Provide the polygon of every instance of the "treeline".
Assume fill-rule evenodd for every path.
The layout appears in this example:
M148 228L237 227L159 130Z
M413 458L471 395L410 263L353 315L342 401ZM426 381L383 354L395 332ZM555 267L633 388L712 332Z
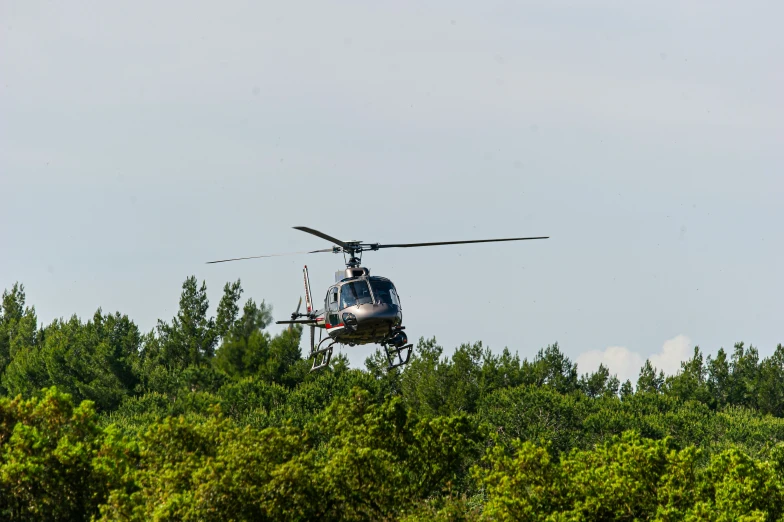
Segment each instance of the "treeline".
M554 344L523 360L506 350L496 355L478 343L462 345L446 358L435 339L421 339L407 367L386 372L386 360L379 351L367 359L365 369L350 369L344 357L336 356L328 370L310 375L310 362L302 359L299 326L270 336L271 309L265 302L241 301L241 282L226 284L214 317L210 313L205 286L192 277L184 281L177 316L144 334L126 315L98 312L86 322L76 317L40 326L20 284L3 293L0 321L0 438L0 520L23 520L778 520L784 513L784 350L780 344L771 357L761 359L756 348L737 343L731 352L704 357L698 347L676 375L666 376L646 362L636 383L618 381L605 367L584 375Z

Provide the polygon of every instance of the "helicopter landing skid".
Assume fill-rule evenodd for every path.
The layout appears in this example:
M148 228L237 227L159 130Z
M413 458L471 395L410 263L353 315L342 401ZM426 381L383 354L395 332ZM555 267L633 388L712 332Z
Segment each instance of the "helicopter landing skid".
M383 345L388 361L388 370L407 364L409 360L413 344L408 344L403 346L398 347L386 345Z
M325 347L312 350L309 357L313 357L313 365L310 371L312 372L320 370L328 366L330 362L333 351L333 348L336 342L332 341Z

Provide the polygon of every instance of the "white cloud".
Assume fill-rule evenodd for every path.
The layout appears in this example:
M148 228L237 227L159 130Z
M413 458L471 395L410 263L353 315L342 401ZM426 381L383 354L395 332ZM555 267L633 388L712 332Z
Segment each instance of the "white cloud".
M639 353L632 351L625 347L619 346L612 346L602 350L593 350L580 354L576 360L580 374L594 372L602 363L609 369L611 374L616 374L620 381L623 382L628 379L635 384L646 358ZM660 351L649 356L652 365L658 370L662 370L668 375L677 373L681 362L690 358L693 352L693 347L690 339L684 335L679 335L664 342Z
M629 378L635 384L640 370L645 361L640 354L630 351L627 347L613 346L602 350L594 350L581 354L577 359L578 370L581 374L593 372L602 364L608 368L611 374L616 374L619 380L623 382Z
M683 335L678 336L665 342L660 352L653 354L649 357L651 364L658 370L663 370L665 374L669 375L677 373L680 368L681 362L690 358L693 352L693 347L689 338Z

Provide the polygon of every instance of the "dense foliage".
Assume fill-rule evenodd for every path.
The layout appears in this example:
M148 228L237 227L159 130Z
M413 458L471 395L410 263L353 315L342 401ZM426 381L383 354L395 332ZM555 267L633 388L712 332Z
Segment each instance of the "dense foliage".
M325 372L310 374L310 362L302 359L299 326L270 336L271 309L265 302L242 301L240 281L226 285L215 316L210 315L205 286L192 277L184 282L177 316L144 334L126 315L97 312L86 322L75 316L40 326L20 284L3 293L0 327L0 520L545 520L772 521L784 518L784 347L762 360L756 348L740 344L705 359L698 347L677 375L665 376L646 361L635 384L619 381L604 367L583 376L554 343L529 361L507 351L495 355L478 343L460 346L447 358L434 339L420 339L409 366L387 372L385 358L377 351L362 370L349 368L345 357L336 357Z

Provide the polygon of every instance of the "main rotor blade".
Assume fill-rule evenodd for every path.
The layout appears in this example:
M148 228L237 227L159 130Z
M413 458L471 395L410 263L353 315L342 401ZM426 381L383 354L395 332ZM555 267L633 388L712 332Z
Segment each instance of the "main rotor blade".
M344 248L348 248L349 246L348 244L340 240L321 232L311 228L299 226L293 227L293 228L316 236L331 242Z
M479 243L494 242L517 241L523 240L546 239L550 237L535 237L513 238L493 239L473 240L459 241L439 242L417 243L402 244L378 245L378 249L385 248L400 248L421 247L428 246L451 245L460 244Z
M297 252L276 254L244 257L212 261L205 263L210 264L226 262L232 261L252 259L274 257L290 255L307 254L313 253L332 252L332 249L321 249L323 250L307 251Z

